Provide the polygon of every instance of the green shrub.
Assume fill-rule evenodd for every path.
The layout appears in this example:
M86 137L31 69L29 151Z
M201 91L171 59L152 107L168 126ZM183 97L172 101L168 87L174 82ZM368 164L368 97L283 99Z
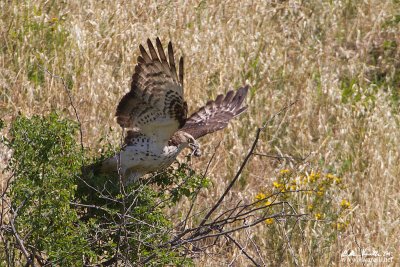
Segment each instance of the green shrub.
M9 162L8 169L13 175L8 194L11 205L11 216L15 217L15 229L23 239L29 251L37 251L38 255L45 252L47 260L58 265L76 265L82 261L82 257L91 255L90 247L85 237L88 232L87 226L79 221L77 211L70 206L70 202L75 196L76 189L75 178L79 173L82 160L82 154L74 139L74 135L78 125L68 121L60 119L56 114L45 117L35 116L29 119L22 116L17 117L11 127L10 133L11 139L5 143L14 152ZM17 255L17 250L13 243L9 243L8 252L13 255ZM12 240L14 236L8 236Z

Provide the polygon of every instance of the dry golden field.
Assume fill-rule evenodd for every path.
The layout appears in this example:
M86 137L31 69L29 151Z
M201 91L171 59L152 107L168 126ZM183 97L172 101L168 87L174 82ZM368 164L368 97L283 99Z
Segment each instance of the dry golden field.
M138 45L158 36L165 45L171 39L177 54L185 57L185 96L191 112L219 93L247 84L252 87L247 101L248 111L237 119L226 129L201 140L204 155L191 161L195 169L202 172L221 141L209 170L213 185L202 193L195 210L211 206L222 192L236 171L253 141L257 127L291 102L298 100L295 105L276 117L267 125L257 149L257 153L285 157L279 160L270 157L254 156L224 206L239 200L253 200L257 194L274 189L273 181L287 169L292 173L331 175L341 179L342 186L329 193L331 210L309 215L314 220L298 236L291 238L291 233L271 221L234 235L259 263L267 265L336 266L344 265L341 254L347 250L387 252L393 256L392 266L400 263L400 84L400 4L399 0L271 1L71 1L0 1L0 116L8 125L19 112L26 115L46 114L55 109L74 120L74 114L65 89L59 79L44 72L41 67L66 80L82 124L84 144L95 154L100 147L99 139L104 138L119 147L121 131L114 119L116 105L123 94L129 90L130 81L139 51ZM198 266L251 266L251 262L233 245L221 240L220 244L194 260ZM346 205L346 216L334 234L324 212L334 212ZM0 147L2 170L10 152ZM183 201L176 210L185 211L189 206ZM387 266L383 262L369 266ZM307 212L307 206L300 207L300 211ZM3 181L8 176L0 174ZM295 196L303 200L307 196Z

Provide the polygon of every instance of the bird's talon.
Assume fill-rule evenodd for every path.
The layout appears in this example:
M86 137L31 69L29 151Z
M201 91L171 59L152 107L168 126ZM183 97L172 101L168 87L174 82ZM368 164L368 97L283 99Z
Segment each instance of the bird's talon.
M192 155L193 155L197 157L200 157L201 156L201 152L199 144L189 144L189 146L192 150L191 156Z
M193 151L194 156L198 157L202 156L200 155L202 154L200 149L198 148Z

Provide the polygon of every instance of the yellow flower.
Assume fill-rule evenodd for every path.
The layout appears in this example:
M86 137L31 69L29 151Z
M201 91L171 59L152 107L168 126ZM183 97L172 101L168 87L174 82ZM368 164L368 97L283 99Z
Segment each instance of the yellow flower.
M291 173L290 172L290 170L286 169L282 169L284 170L280 170L280 174L283 175Z
M350 202L345 199L343 199L340 204L340 205L343 209L347 209L350 208Z
M322 219L323 215L319 213L316 213L315 215L315 219L318 220Z
M333 175L329 173L326 175L327 178L331 180L335 180L336 177Z
M342 183L342 179L337 177L335 179L335 183L337 184L341 184Z
M319 196L323 196L325 192L325 191L324 187L320 187L318 191L317 192L318 197Z
M334 224L333 226L336 230L341 231L345 230L347 228L348 224L347 222L345 223L337 222L339 223Z
M316 181L316 176L314 172L310 172L312 173L308 176L308 180L311 184L312 183Z
M276 188L280 189L284 187L284 185L280 183L275 181L274 183L273 181L273 186Z
M257 200L262 200L266 198L266 195L264 193L261 192L259 193L255 196L256 201Z
M314 208L313 205L309 204L311 205L308 205L308 209L309 211L313 211Z
M274 223L274 219L273 218L269 218L265 220L265 223L269 225L273 224Z
M265 206L268 206L272 204L272 202L270 201L266 201L265 204Z

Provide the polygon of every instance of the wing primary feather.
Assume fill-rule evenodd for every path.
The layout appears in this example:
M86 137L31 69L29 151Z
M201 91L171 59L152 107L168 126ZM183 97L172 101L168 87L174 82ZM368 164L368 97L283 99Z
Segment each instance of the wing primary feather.
M147 46L148 44L149 51L151 55L152 60L155 61L160 61L160 60L154 47L150 39L147 40Z
M247 91L248 87L243 87L239 89L238 89L235 95L228 105L234 110L234 109L239 108L242 103L244 99L244 97L247 93Z
M223 99L223 95L221 94L219 95L218 95L215 101L216 105L220 105L222 103Z
M237 116L246 110L248 106L241 107L242 104L248 92L248 86L238 88L236 92L232 90L228 91L225 96L223 95L218 95L214 101L208 101L206 105L202 107L196 112L189 117L181 130L189 133L196 139L208 134L222 129L226 127L231 119Z
M157 48L160 58L161 62L164 63L168 63L163 47L159 38L157 36L156 40L156 44Z
M172 44L170 41L168 44L168 51L169 63L171 71L171 73L174 79L177 80L176 68L175 64L174 55Z
M139 48L141 52L142 56L146 63L151 63L151 59L145 49L142 45L139 45Z
M227 104L231 101L231 100L234 94L234 92L235 91L232 90L228 91L223 101L225 106Z
M209 105L215 101L212 100L208 100L205 106Z
M238 103L239 99L240 101L241 87L236 93L232 99L229 104L229 106L234 107L236 107Z
M235 116L237 116L241 114L242 113L247 110L247 108L249 107L245 106L241 108L235 112Z
M137 59L137 63L140 64L144 64L145 62L145 61L142 56L138 56Z
M166 74L170 75L171 73L171 71L169 66L168 61L165 54L163 47L159 38L157 36L156 40L156 44L159 56L163 67Z
M244 100L246 95L247 95L249 87L247 84L246 86L239 89L237 95L238 93L237 107L241 106L241 104L242 104Z
M180 57L179 66L179 81L181 84L183 89L183 85L184 69L184 61L183 57Z

